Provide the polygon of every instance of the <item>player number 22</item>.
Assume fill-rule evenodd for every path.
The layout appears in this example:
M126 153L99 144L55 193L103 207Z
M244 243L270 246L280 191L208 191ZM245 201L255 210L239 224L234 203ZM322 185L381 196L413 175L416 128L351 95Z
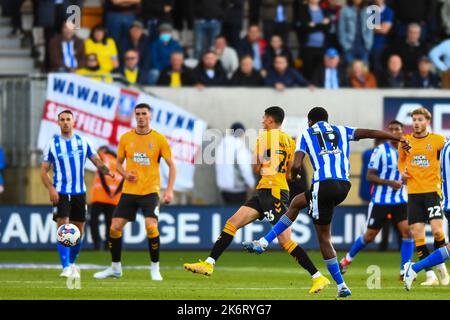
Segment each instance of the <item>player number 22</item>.
M429 212L429 218L432 218L436 216L441 216L441 207L439 206L433 206L435 207L430 207L427 209Z

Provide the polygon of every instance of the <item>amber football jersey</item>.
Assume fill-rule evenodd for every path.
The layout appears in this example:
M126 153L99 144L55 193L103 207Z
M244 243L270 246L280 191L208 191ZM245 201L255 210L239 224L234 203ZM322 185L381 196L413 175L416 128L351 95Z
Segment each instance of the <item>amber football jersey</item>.
M165 136L151 129L150 133L144 135L139 134L132 130L122 135L119 142L118 151L118 157L124 157L126 160L126 171L130 171L137 175L137 182L133 182L125 181L123 187L123 193L127 194L142 195L146 195L152 193L159 193L160 189L160 175L159 166L161 157L167 159L171 157L171 150Z
M261 189L265 188L272 189L272 193L274 196L279 198L279 190L289 190L287 179L288 164L293 160L295 148L295 142L289 135L277 129L261 132L257 140L255 151L260 160L262 167L260 172L261 178L257 187L257 189Z
M441 180L439 155L445 143L445 139L443 136L436 134L430 133L425 137L421 138L417 138L412 135L406 135L405 139L409 140L411 144L411 148L408 153L399 146L399 156L398 167L400 172L403 173L406 169L410 177L407 181L407 188L408 194L415 194L436 192L441 195Z

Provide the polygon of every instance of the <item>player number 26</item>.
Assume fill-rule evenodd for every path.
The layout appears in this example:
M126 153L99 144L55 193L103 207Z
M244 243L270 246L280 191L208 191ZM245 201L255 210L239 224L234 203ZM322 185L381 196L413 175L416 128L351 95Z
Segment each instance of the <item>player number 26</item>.
M269 221L273 221L274 219L274 213L273 215L272 210L268 211L265 211L264 214L267 220Z

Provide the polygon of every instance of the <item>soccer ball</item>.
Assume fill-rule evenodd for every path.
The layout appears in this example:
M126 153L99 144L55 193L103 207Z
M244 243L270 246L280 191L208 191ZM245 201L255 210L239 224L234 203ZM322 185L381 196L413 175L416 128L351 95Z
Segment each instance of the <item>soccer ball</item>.
M58 228L57 233L57 241L63 245L67 247L75 246L79 243L81 234L77 226L73 224L63 224Z

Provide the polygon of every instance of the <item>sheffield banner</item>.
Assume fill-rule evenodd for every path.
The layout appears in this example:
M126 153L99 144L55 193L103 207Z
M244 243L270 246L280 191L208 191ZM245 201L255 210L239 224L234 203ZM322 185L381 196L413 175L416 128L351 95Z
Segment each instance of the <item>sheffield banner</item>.
M177 165L177 177L174 190L183 191L193 188L194 162L197 154L201 148L202 135L206 128L206 122L180 108L172 103L150 96L139 91L122 88L118 86L89 79L78 75L56 73L48 75L47 94L38 139L38 148L42 150L54 135L60 133L57 118L58 113L66 109L71 110L75 118L75 133L86 136L92 141L97 148L105 144L116 150L121 135L135 127L134 106L142 102L148 103L153 109L152 128L166 136L172 149L173 158ZM161 181L163 189L167 182L168 168L162 160L161 171ZM88 160L88 169L95 169Z
M384 100L384 120L383 127L387 131L389 122L394 119L402 122L405 126L405 133L412 133L412 120L411 115L412 111L423 106L430 111L432 115L431 127L430 129L435 133L441 134L447 137L450 137L450 98L410 98L406 97L402 98L385 97Z
M159 226L161 245L162 249L191 250L210 250L215 242L228 218L236 211L238 207L202 206L165 206L160 209L159 220ZM0 249L55 249L57 225L52 220L51 206L0 206ZM364 232L366 226L367 206L342 206L335 209L333 221L333 234L332 241L337 250L349 250L354 240ZM300 214L292 226L292 232L293 240L306 249L318 250L319 248L312 219L304 213ZM123 244L126 249L146 250L148 246L144 217L139 213L135 222L126 224L123 235ZM230 247L235 250L242 250L241 242L258 239L270 230L271 224L265 220L261 221L257 220L238 231ZM83 248L93 248L88 222L85 231ZM390 249L398 249L398 236L391 230L389 245ZM381 239L381 232L376 239L375 244L370 244L367 249L376 249ZM433 239L429 225L427 225L427 242L432 243ZM100 236L105 235L105 227L102 221L100 227ZM270 250L280 250L278 244L271 244Z

